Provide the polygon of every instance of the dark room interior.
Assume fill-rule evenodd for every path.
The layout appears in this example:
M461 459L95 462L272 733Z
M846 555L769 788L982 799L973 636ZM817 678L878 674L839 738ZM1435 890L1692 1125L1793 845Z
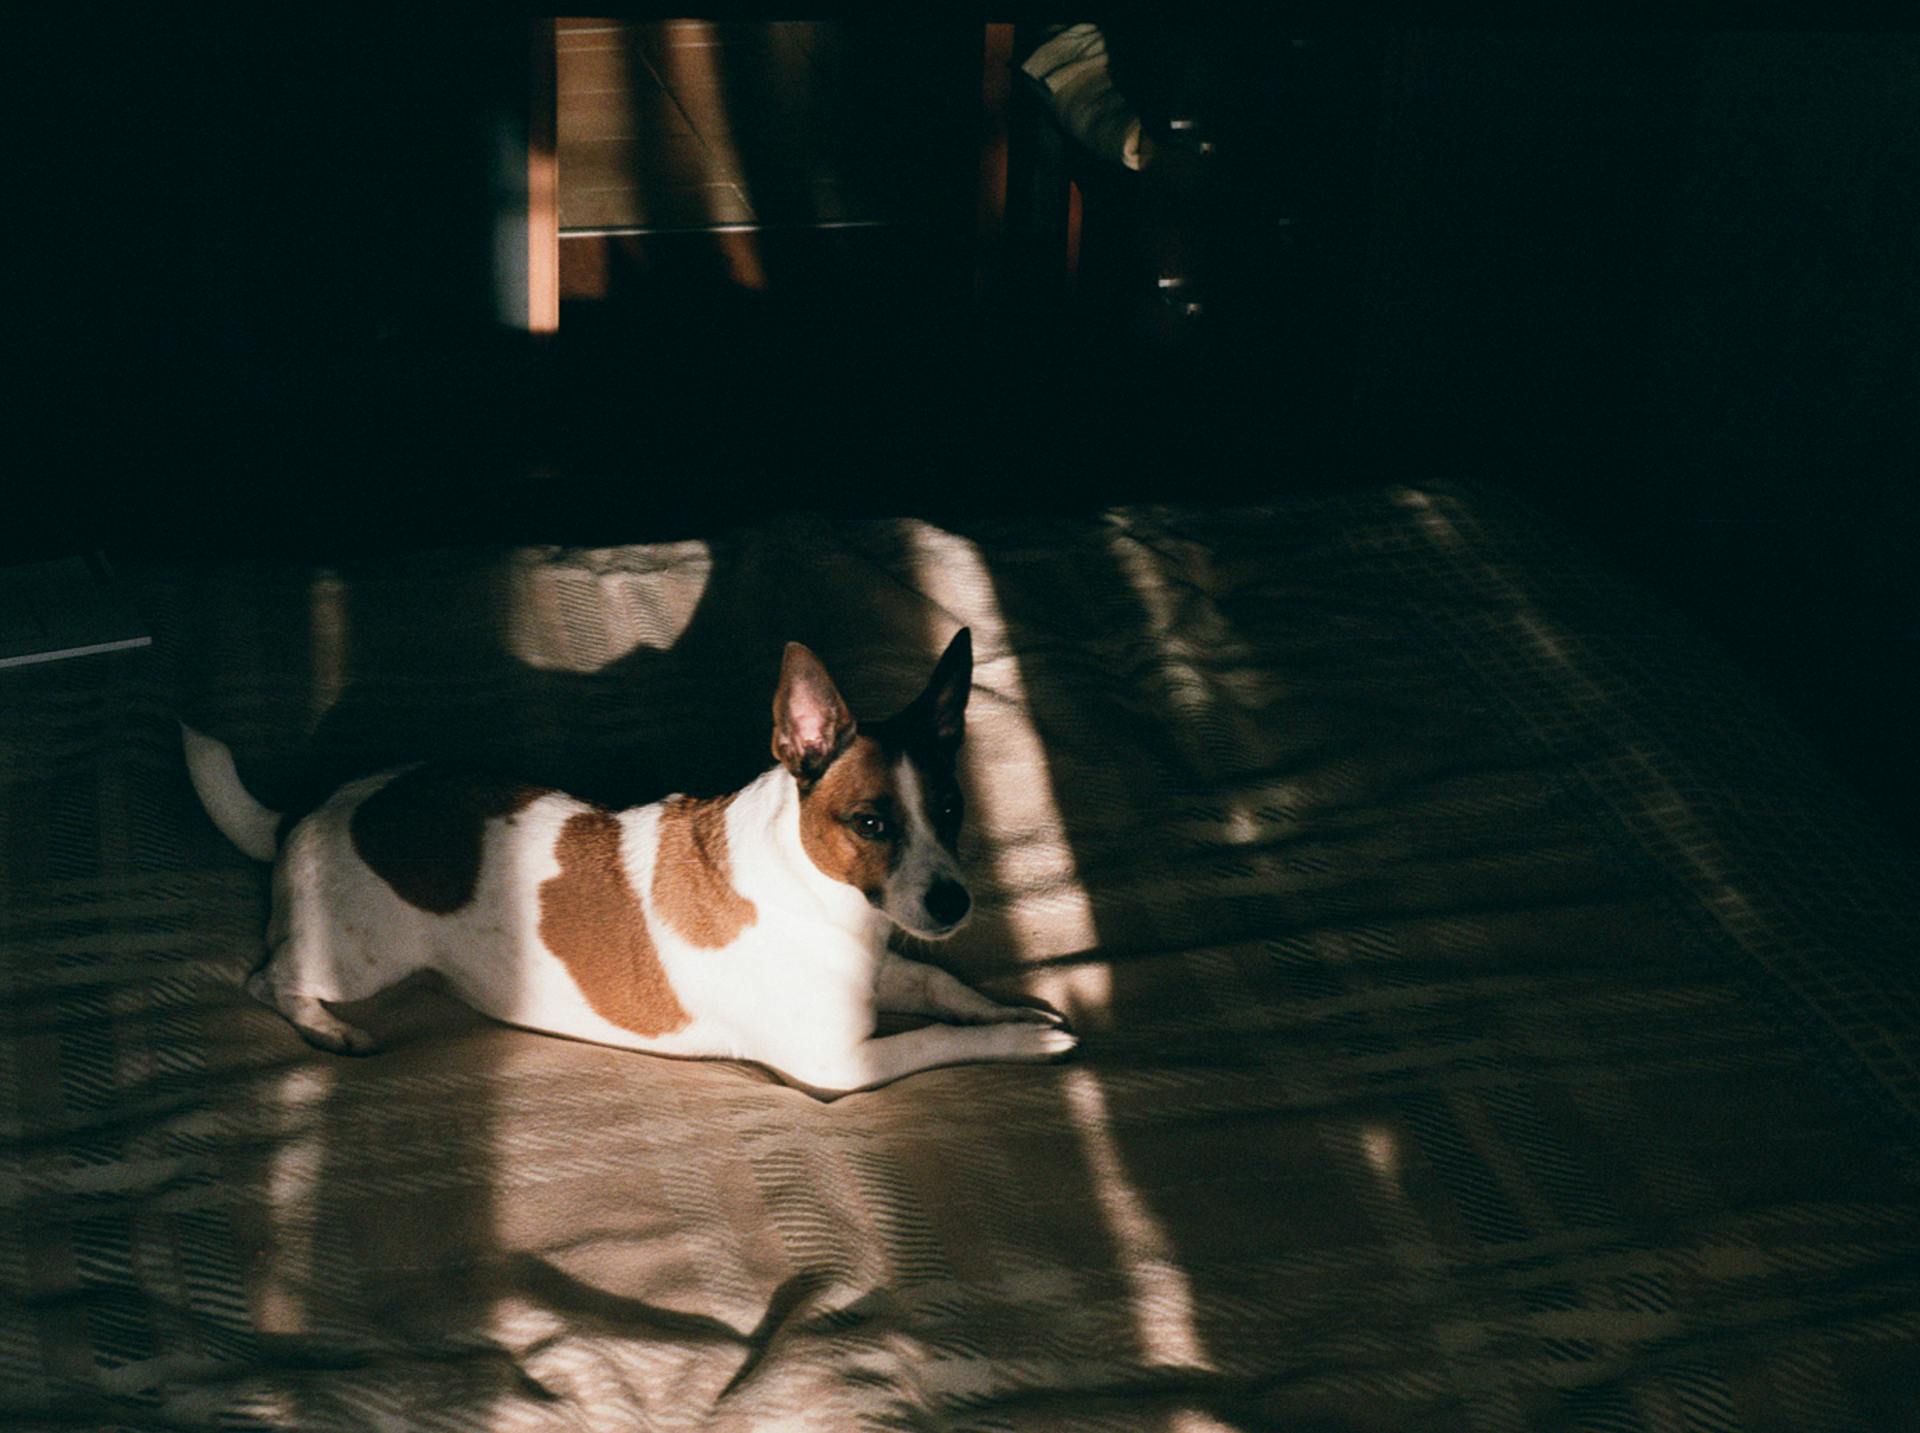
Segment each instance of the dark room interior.
M1379 10L1229 13L1147 5L1086 17L957 11L565 17L79 9L8 22L27 65L7 524L0 531L0 1421L10 1427L1879 1430L1920 1425L1920 30L1871 21L1524 24ZM487 1021L429 978L368 1001L369 1057L318 1051L242 990L278 895L201 811L176 723L211 732L286 834L343 782L423 759L467 761L608 810L732 792L768 766L767 709L789 640L817 651L862 719L904 706L962 625L975 657L960 784L974 916L925 957L998 998L1051 1006L1081 1041L1060 1063L950 1066L823 1102L743 1060L667 1060Z

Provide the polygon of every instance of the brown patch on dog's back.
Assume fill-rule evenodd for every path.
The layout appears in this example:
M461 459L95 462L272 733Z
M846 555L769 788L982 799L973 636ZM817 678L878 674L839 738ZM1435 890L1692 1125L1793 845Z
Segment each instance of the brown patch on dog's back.
M513 815L547 793L544 789L473 771L428 765L401 773L361 803L350 818L350 837L360 858L407 903L432 914L453 914L471 902L479 879L484 827L489 819Z
M690 1020L667 979L648 929L639 897L628 879L621 855L622 824L611 812L596 809L575 814L562 827L555 846L560 872L541 885L539 934L543 943L564 965L594 1010L610 1022L643 1036L659 1036L683 1028Z
M869 841L858 836L845 822L844 815L867 801L891 806L897 799L891 767L881 742L862 734L853 741L802 798L800 812L801 841L808 856L823 873L857 888L871 900L877 900L900 849L894 841Z
M725 817L732 796L706 800L683 798L666 803L661 809L658 845L652 884L653 907L678 934L694 946L713 950L728 945L757 920L756 904L739 894L732 884Z

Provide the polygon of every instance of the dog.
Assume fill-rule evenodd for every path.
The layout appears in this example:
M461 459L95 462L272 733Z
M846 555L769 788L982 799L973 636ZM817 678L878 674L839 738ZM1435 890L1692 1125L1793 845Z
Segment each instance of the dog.
M660 1055L748 1060L821 1097L872 1088L931 1067L985 1061L1050 1061L1078 1043L1056 1011L995 1002L941 969L889 949L895 929L925 942L948 938L968 920L972 903L955 854L964 811L956 771L972 674L971 632L960 629L916 700L885 722L858 724L820 659L798 642L786 646L773 701L772 768L733 794L705 800L680 795L622 811L446 764L417 763L350 782L290 826L246 792L227 746L183 724L188 771L211 820L243 853L274 864L267 956L247 987L322 1050L369 1053L376 1042L327 1006L367 998L421 969L436 971L467 1004L509 1025ZM881 1012L933 1017L938 1023L878 1036Z

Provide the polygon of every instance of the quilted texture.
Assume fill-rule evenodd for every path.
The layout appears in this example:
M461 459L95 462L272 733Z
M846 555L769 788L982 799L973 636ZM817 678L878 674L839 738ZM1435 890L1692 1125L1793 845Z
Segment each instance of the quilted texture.
M703 542L607 550L444 553L328 571L261 563L136 570L156 650L0 675L0 1121L0 1420L12 1426L484 1429L1881 1430L1920 1425L1920 1042L1915 1039L1920 886L1761 699L1686 627L1493 498L1401 488L1224 512L1143 509L970 527L792 518ZM343 774L426 753L468 755L610 801L725 790L763 765L780 646L799 638L826 657L857 712L879 715L913 695L953 627L973 626L978 657L964 766L978 919L936 957L989 990L1038 994L1071 1012L1085 1044L1067 1065L944 1069L823 1105L742 1064L664 1061L495 1027L429 985L397 991L356 1012L388 1045L364 1060L318 1054L240 991L266 917L266 874L220 842L187 788L173 723L182 714L231 741L257 791L294 807Z

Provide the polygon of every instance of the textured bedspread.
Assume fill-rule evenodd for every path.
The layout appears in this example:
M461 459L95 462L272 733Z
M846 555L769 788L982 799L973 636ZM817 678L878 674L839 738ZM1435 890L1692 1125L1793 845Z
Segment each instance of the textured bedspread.
M712 541L614 550L443 554L330 571L260 564L137 570L157 648L0 676L0 1426L523 1429L1886 1430L1920 1427L1920 887L1745 684L1680 625L1489 499L1407 489L1219 513L1144 510L971 528L790 519ZM494 1027L422 983L358 1011L389 1048L363 1060L318 1054L239 991L266 919L266 877L213 833L185 782L173 722L185 714L234 743L250 781L282 803L350 771L435 752L473 755L613 801L724 789L760 768L780 644L798 637L825 656L858 712L905 701L957 624L972 624L979 654L965 766L978 921L936 956L988 990L1034 993L1071 1012L1085 1045L1067 1065L944 1069L824 1105L743 1064L672 1062Z

